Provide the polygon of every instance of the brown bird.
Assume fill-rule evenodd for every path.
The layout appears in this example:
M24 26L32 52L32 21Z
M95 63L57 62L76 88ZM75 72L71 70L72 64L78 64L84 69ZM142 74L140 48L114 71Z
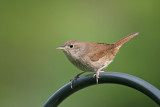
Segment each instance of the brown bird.
M121 46L126 42L135 36L138 35L138 32L131 34L125 37L113 44L99 43L89 42L85 42L76 40L72 40L67 42L62 46L55 49L62 49L67 57L71 62L73 64L78 68L83 71L75 76L71 81L71 88L74 81L75 80L82 74L86 72L95 72L97 73L93 76L96 76L96 83L98 84L99 73L105 71L101 71L105 68L112 62L115 56L118 52Z

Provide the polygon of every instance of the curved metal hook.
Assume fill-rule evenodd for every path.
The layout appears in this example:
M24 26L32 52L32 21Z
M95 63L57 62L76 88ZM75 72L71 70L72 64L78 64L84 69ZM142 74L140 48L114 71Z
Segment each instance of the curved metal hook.
M99 74L100 79L99 77L99 84L106 83L113 83L125 85L133 88L138 90L146 95L156 102L159 106L160 104L160 90L155 87L149 83L139 78L128 74L116 72L104 72ZM73 88L72 90L70 86L71 84L69 83L65 85L52 95L47 101L44 105L43 107L54 107L58 105L66 98L70 95L79 90L83 88L87 87L91 85L95 85L96 84L96 80L97 79L93 78L93 74L88 75L84 76L83 76L74 81Z

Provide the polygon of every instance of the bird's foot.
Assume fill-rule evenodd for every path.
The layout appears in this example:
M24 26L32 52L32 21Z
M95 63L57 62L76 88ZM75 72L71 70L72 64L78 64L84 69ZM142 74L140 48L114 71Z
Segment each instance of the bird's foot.
M93 76L93 78L96 77L96 73L94 73ZM99 71L99 73L105 72L103 71Z
M78 74L73 78L69 81L71 81L71 89L73 89L73 85L72 87L74 81L79 78L80 75L84 73L86 73L84 72L86 71L82 72Z
M80 77L76 75L75 77L70 80L71 82L71 89L74 87L72 86L74 81Z
M94 75L93 73L93 77L96 77L96 83L98 84L99 73L100 73L105 71L97 71Z

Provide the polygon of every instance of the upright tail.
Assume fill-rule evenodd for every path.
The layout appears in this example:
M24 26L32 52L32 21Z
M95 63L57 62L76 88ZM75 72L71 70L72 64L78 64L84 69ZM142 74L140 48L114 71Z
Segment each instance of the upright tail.
M116 48L117 46L118 50L123 44L135 36L139 34L139 32L138 32L131 34L125 37L118 41L114 44Z

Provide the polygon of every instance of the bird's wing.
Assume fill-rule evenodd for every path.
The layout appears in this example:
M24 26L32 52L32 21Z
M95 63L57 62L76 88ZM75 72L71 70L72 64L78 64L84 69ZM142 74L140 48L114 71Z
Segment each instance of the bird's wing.
M90 52L86 52L89 54L87 56L89 57L91 61L98 61L98 60L106 55L111 53L113 49L114 45L113 44L109 44L100 43L96 44L93 44L88 47L88 51Z

